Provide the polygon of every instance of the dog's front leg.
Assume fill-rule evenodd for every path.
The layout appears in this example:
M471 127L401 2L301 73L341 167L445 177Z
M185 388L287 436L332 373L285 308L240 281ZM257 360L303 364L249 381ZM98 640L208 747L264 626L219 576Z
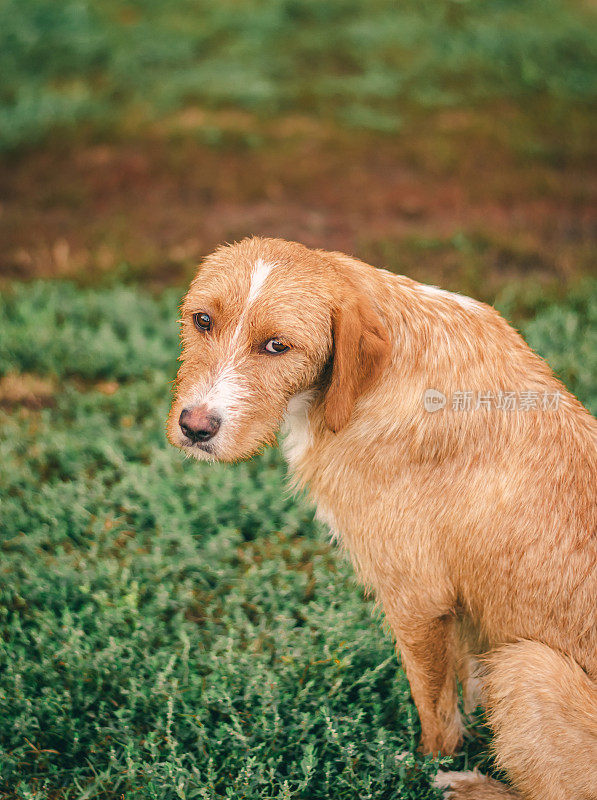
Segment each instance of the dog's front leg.
M458 748L462 740L463 728L458 708L454 645L454 619L450 614L429 618L423 616L392 613L387 617L397 640L397 644L410 685L413 698L419 713L422 729L421 748L424 753L450 754Z

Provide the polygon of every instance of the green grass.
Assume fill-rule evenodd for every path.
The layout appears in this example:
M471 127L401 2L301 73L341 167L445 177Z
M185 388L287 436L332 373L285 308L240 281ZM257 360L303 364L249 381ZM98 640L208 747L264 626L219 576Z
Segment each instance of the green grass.
M0 412L0 796L28 800L107 798L131 800L189 798L359 798L424 800L437 797L429 782L439 763L417 755L418 719L391 641L340 553L332 547L303 498L293 499L284 487L285 471L277 450L236 466L199 464L186 460L165 442L164 423L177 353L176 290L153 297L133 287L82 289L61 282L12 286L0 299L0 373L34 373L53 387L40 410L17 404ZM596 359L597 283L590 283L560 304L543 306L523 328L535 348L548 355L581 399L597 411ZM487 735L479 720L454 766L488 765ZM517 318L512 296L502 307Z
M597 85L597 40L594 15L585 3L560 0L488 0L482 3L453 0L405 0L398 4L388 0L333 0L220 0L106 0L100 4L81 0L5 0L0 6L0 150L34 144L51 133L83 125L104 132L125 120L152 119L194 103L207 108L239 108L268 115L300 110L353 127L395 133L413 108L437 109L504 100L525 112L530 103L547 101L538 114L544 119L552 106L570 129L570 109L591 102Z

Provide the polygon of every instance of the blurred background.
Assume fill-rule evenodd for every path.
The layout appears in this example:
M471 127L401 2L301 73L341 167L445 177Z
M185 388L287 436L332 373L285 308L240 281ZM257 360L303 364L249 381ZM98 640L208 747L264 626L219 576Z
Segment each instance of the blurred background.
M0 128L2 212L0 268L7 277L66 276L96 282L109 273L166 283L184 280L202 255L219 243L251 234L283 236L330 249L340 248L378 264L488 297L514 278L533 278L543 284L570 281L589 269L595 220L594 118L597 65L593 4L570 0L451 0L391 3L386 0L222 0L104 0L100 3L36 0L4 0L0 7Z
M312 246L344 250L374 264L496 304L594 414L597 410L596 142L597 38L595 6L587 0L202 0L1 0L0 10L0 798L105 798L436 798L429 781L440 763L417 755L418 719L392 646L347 565L315 521L308 505L284 491L284 467L275 449L236 467L188 464L164 442L164 422L177 355L177 304L199 260L217 244L254 234L292 238ZM476 718L454 767L491 767L482 717Z

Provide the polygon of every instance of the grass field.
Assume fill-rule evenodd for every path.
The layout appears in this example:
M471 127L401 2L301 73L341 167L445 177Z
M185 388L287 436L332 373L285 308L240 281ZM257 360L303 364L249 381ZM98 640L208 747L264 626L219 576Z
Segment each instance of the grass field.
M534 120L533 103L543 101L542 115L560 115L594 100L597 82L595 16L587 4L562 0L494 0L482 3L423 0L404 0L399 5L388 0L335 0L329 4L313 0L174 0L105 0L100 4L74 0L53 4L40 0L5 0L0 9L0 148L9 149L43 140L47 135L84 125L98 130L154 119L194 103L213 108L247 109L271 116L297 109L353 127L395 134L414 109L458 108L471 103L487 104L497 98L520 103L528 120ZM205 133L216 142L220 134L217 127Z
M405 679L379 617L354 580L350 566L320 528L303 498L293 499L284 487L285 470L277 450L236 466L189 463L165 442L164 423L177 353L176 307L181 290L171 289L154 297L135 286L85 290L65 282L38 282L7 287L0 304L0 479L4 491L0 511L0 792L6 798L106 798L131 800L189 798L436 798L429 781L439 764L416 754L418 720ZM540 304L522 329L532 345L547 357L581 399L597 412L597 284L588 280L563 303ZM454 765L488 767L487 735L479 719Z

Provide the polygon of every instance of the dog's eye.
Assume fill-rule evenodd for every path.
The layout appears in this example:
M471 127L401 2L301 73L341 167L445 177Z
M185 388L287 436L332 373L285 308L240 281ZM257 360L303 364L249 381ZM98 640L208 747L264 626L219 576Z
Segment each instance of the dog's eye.
M199 312L194 314L193 315L193 320L195 327L199 330L204 332L210 330L211 326L211 318L207 313L203 312Z
M264 348L266 352L273 354L279 354L286 351L290 349L288 345L286 345L281 341L277 339L271 339L265 344Z

